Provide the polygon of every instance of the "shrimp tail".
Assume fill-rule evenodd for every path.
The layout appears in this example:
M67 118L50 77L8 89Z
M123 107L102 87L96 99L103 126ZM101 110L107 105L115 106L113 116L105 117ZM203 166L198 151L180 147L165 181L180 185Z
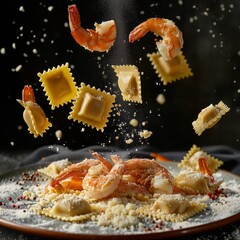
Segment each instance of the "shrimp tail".
M171 162L174 161L166 157L155 152L153 152L149 155L152 157L157 160L161 162Z
M109 172L112 168L113 167L111 163L109 162L103 157L98 153L93 151L94 150L89 150L89 151L91 154L93 156L104 166L108 169Z
M149 30L148 31L147 22L143 22L132 30L129 35L129 42L132 43L138 40L147 34Z
M78 10L76 6L77 5L71 5L69 6L68 7L68 12L69 20L70 28L71 32L72 32L79 28L81 25L80 15Z
M31 85L25 85L22 92L22 99L23 103L25 103L29 101L33 102L33 103L37 102L35 100L35 96L34 91Z
M211 182L214 182L214 178L212 174L212 172L208 166L206 158L201 157L201 158L198 159L198 162L200 170L202 174L207 174Z

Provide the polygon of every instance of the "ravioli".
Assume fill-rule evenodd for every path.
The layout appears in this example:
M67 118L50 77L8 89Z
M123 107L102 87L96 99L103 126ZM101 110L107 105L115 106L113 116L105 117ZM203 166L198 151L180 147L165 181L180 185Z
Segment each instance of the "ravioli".
M81 83L81 87L78 91L77 96L75 97L71 112L70 113L68 119L72 119L74 121L80 122L103 132L105 127L107 126L108 119L110 116L110 112L112 111L113 105L115 101L115 96L109 93L84 84L85 83Z
M77 88L68 63L66 63L48 70L37 74L40 78L39 80L42 84L43 89L45 92L50 105L53 110L57 107L61 107L60 106L72 101L72 99L76 96L77 92Z
M160 79L163 83L163 85L166 85L175 81L193 76L193 73L182 52L181 50L179 54L174 58L171 60L166 60L161 56L159 52L148 54L147 55L156 73Z
M118 78L118 85L122 95L124 101L130 101L135 102L142 103L141 87L141 83L140 74L137 67L133 65L114 65L112 66Z

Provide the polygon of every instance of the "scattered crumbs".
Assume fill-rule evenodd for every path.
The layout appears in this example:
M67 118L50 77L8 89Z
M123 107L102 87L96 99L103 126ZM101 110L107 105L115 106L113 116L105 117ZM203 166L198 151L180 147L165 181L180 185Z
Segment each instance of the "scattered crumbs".
M32 52L35 54L37 54L37 49L33 49Z
M178 3L179 5L183 5L183 1L181 0L179 0Z
M20 6L19 9L20 12L25 12L25 10L23 6Z
M55 133L55 135L58 141L59 140L61 139L63 135L61 130L57 130Z
M1 48L0 51L0 52L3 56L6 52L5 48Z
M136 127L138 126L138 120L136 119L131 119L129 123L131 126Z
M22 68L22 65L18 65L15 69L15 72L19 72Z
M48 9L49 13L50 12L55 8L53 6L49 6Z
M156 99L157 102L161 105L163 105L166 101L164 94L158 94L157 98Z
M143 130L142 132L139 132L139 136L145 139L149 138L152 134L152 132L147 130Z
M128 139L126 140L125 141L126 144L131 144L133 141L133 139Z

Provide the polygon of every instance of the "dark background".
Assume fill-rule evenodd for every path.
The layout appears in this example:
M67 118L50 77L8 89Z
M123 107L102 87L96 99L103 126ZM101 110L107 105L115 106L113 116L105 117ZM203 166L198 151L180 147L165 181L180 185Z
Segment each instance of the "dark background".
M240 82L240 44L240 4L239 0L223 1L209 0L197 1L117 0L87 0L71 1L55 0L29 1L25 0L15 1L10 0L1 2L0 30L0 74L1 88L0 149L13 150L34 149L43 145L60 144L73 149L77 149L91 145L114 145L125 148L137 147L146 144L156 147L163 151L187 149L194 144L201 145L227 145L240 149L240 100L239 96ZM67 119L71 107L70 103L52 111L49 105L38 78L37 73L62 64L69 62L73 75L78 86L83 82L117 95L116 107L111 115L108 125L103 133ZM128 43L128 34L135 26L151 17L161 17L173 20L183 33L184 43L183 52L195 76L163 86L159 80L146 55L156 51L154 40L157 37L150 33L138 42L132 44ZM67 8L69 4L76 4L81 14L82 26L86 28L94 28L94 23L114 19L117 25L117 38L115 43L108 53L90 52L79 46L72 38L68 25L68 17ZM28 83L34 87L38 104L43 108L47 116L54 126L42 136L36 139L27 131L27 127L22 117L23 109L15 100L21 98L22 87ZM123 102L117 84L117 79L111 65L135 64L141 73L143 104ZM204 132L200 137L196 135L192 127L192 121L196 120L198 113L210 104L216 104L221 100L232 109L214 127ZM152 131L153 135L147 140L140 138L138 133L144 129ZM160 106L155 99L160 92L166 96L166 103ZM132 118L138 119L140 124L137 129L130 126L129 122ZM55 136L57 129L62 129L63 137L59 142ZM128 146L124 141L131 138L135 141ZM19 71L15 70L18 65L23 65Z

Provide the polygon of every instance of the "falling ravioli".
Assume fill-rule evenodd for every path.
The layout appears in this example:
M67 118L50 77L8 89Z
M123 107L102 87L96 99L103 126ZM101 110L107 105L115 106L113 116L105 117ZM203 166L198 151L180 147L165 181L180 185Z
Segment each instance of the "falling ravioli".
M87 86L83 83L81 83L81 88L80 88L73 104L72 109L68 118L82 123L97 129L98 130L104 131L104 127L106 127L111 110L115 101L115 95L110 95L112 94L100 90L93 87L91 88L88 84Z
M52 109L54 110L55 108L65 104L72 101L72 99L76 96L77 92L77 88L68 63L64 64L66 65L57 66L57 68L53 67L52 69L48 69L48 71L44 71L43 73L37 73L40 78L39 82L42 82L42 85L47 96Z
M141 89L141 85L140 74L137 67L133 65L114 65L112 66L118 78L118 85L122 95L124 101L130 101L135 102L142 103Z
M221 101L216 105L210 104L209 106L201 110L201 111L198 115L198 116L197 120L193 121L192 124L196 134L200 136L205 130L211 128L220 120L222 116L226 114L230 109L228 106Z
M22 94L22 100L17 100L24 108L23 117L28 127L28 131L32 134L33 134L36 139L38 136L42 136L52 125L48 120L42 108L37 104L35 100L35 96L33 88L29 85L25 85Z
M147 55L149 58L151 63L157 74L165 86L169 83L192 76L193 76L192 70L190 68L185 57L181 51L180 51L179 55L172 59L167 61L161 56L159 52L148 54Z

